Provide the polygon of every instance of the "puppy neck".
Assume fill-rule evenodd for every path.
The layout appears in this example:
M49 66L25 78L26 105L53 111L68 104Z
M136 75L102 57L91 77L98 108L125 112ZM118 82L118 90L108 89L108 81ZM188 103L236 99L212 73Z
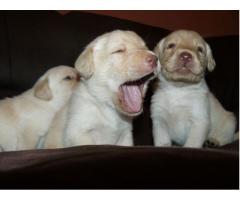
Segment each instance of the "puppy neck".
M207 85L205 80L203 77L198 83L194 83L179 81L172 81L168 80L160 73L158 77L160 81L160 87L163 88L170 87L177 88L181 88L196 87L196 88L200 87L207 88Z
M98 81L97 84L93 77L87 80L82 81L77 90L81 90L81 94L80 92L79 94L87 95L89 99L90 99L94 102L99 102L101 106L102 105L109 105L114 106L112 105L111 104L112 100L110 94L109 96L109 91L107 91L105 87L103 87ZM76 91L75 93L77 93ZM100 94L102 95L99 95Z

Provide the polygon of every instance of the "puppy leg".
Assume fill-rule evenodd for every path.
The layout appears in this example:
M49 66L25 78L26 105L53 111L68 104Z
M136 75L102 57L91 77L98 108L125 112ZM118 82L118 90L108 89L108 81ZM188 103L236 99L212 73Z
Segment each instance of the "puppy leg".
M210 113L210 106L207 95L205 95L201 97L203 98L198 98L197 100L192 102L193 106L192 113L191 111L190 117L190 121L191 123L189 133L186 141L184 145L184 147L196 148L200 148L204 146L203 145L210 131L211 124Z
M208 139L205 143L207 147L212 147L221 146L230 143L234 141L234 136L236 125L236 120L234 114L225 110L220 103L212 93L210 93L209 98L211 109L211 130L209 136L208 134Z
M75 146L86 145L96 145L96 143L94 139L91 135L90 132L87 131L87 132L79 134L76 138L76 139L73 137L67 140L64 140L64 146L67 147Z
M26 132L24 133L20 136L18 141L17 150L24 150L35 149L40 138L40 136L36 135L31 135L31 133L35 133L38 131L32 132L30 132L30 131L26 129Z
M64 133L63 143L64 147L68 147L82 145L94 145L97 143L94 140L93 136L92 138L92 130L85 130L81 129L81 131L78 131L75 126L75 129L70 130L72 129L71 128Z
M2 126L4 128L0 130L0 131L3 130L5 131L1 133L0 140L0 152L3 151L16 151L17 149L18 140L18 136L15 131L14 128L13 128L9 126L9 129L7 129Z
M184 147L197 148L201 148L203 145L209 131L209 122L205 120L199 121L200 120L196 120L192 123L191 127L190 132L186 141L184 145Z
M172 144L170 136L168 130L168 126L166 120L160 117L156 118L155 116L153 119L153 129L154 145L157 146L171 146Z
M132 132L128 130L122 134L121 135L117 142L116 141L116 145L127 146L133 146L133 139Z
M227 112L223 113L222 116L218 121L218 123L212 124L213 129L212 130L210 133L206 142L206 146L209 147L214 147L221 146L225 145L234 141L234 137L236 125L236 121L234 116L233 114L229 112ZM225 116L223 115L224 114L225 114Z
M59 111L58 111L54 118L50 127L46 135L43 139L44 139L42 146L39 147L41 148L47 149L62 148L63 146L63 137L64 129L67 119L67 117L68 105L66 105Z

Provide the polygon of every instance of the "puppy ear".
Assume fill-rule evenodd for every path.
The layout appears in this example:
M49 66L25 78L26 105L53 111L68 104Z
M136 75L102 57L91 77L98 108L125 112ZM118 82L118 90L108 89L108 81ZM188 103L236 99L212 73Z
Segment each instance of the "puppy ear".
M49 101L53 98L53 95L51 90L49 86L49 82L47 77L46 79L42 80L41 80L38 82L36 84L34 88L34 96L42 100Z
M163 53L164 47L165 38L163 38L163 39L159 41L159 42L154 49L154 53L160 58L161 54Z
M214 70L216 65L215 60L214 60L210 46L206 43L206 49L207 63L207 68L210 72Z
M86 79L90 78L93 74L94 70L93 51L93 48L91 47L86 47L86 48L82 53L77 59L75 63L75 67L79 72L82 77Z

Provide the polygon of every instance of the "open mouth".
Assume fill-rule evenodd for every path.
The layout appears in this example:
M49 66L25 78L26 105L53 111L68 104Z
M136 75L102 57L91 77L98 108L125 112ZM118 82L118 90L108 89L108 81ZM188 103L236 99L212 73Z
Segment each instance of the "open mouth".
M119 91L119 99L122 107L124 111L130 114L134 114L138 113L142 111L143 100L144 94L144 86L147 81L151 79L150 78L154 76L154 73L151 73L139 79L132 81L125 82L125 83L120 86Z

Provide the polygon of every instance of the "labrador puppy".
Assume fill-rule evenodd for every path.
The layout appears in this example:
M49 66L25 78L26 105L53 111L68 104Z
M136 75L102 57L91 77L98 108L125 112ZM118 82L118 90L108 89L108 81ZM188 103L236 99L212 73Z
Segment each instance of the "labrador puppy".
M153 130L154 142L156 146L171 146L172 142L188 147L193 147L198 148L202 147L206 139L215 145L223 145L233 141L236 122L233 114L225 110L210 91L204 78L204 74L206 70L213 71L215 67L215 62L209 46L199 34L193 31L183 30L179 30L172 33L158 43L154 51L158 56L162 67L158 77L160 81L158 88L152 98L151 111L151 115L153 122Z
M69 99L75 86L79 79L79 76L77 70L73 68L65 66L58 66L47 71L36 83L33 88L14 98L7 98L0 101L0 145L2 151L7 151L31 149L36 148L38 142L46 133L56 112L60 110Z
M62 112L67 114L66 121L63 133L62 144L56 145L59 147L67 147L79 145L102 144L129 145L133 145L132 130L132 119L143 111L143 99L149 82L157 72L160 66L157 57L153 52L149 51L144 42L137 34L131 31L126 31L117 30L104 34L98 37L88 45L76 61L75 67L79 72L82 78L81 84L77 86L70 101L69 107Z

